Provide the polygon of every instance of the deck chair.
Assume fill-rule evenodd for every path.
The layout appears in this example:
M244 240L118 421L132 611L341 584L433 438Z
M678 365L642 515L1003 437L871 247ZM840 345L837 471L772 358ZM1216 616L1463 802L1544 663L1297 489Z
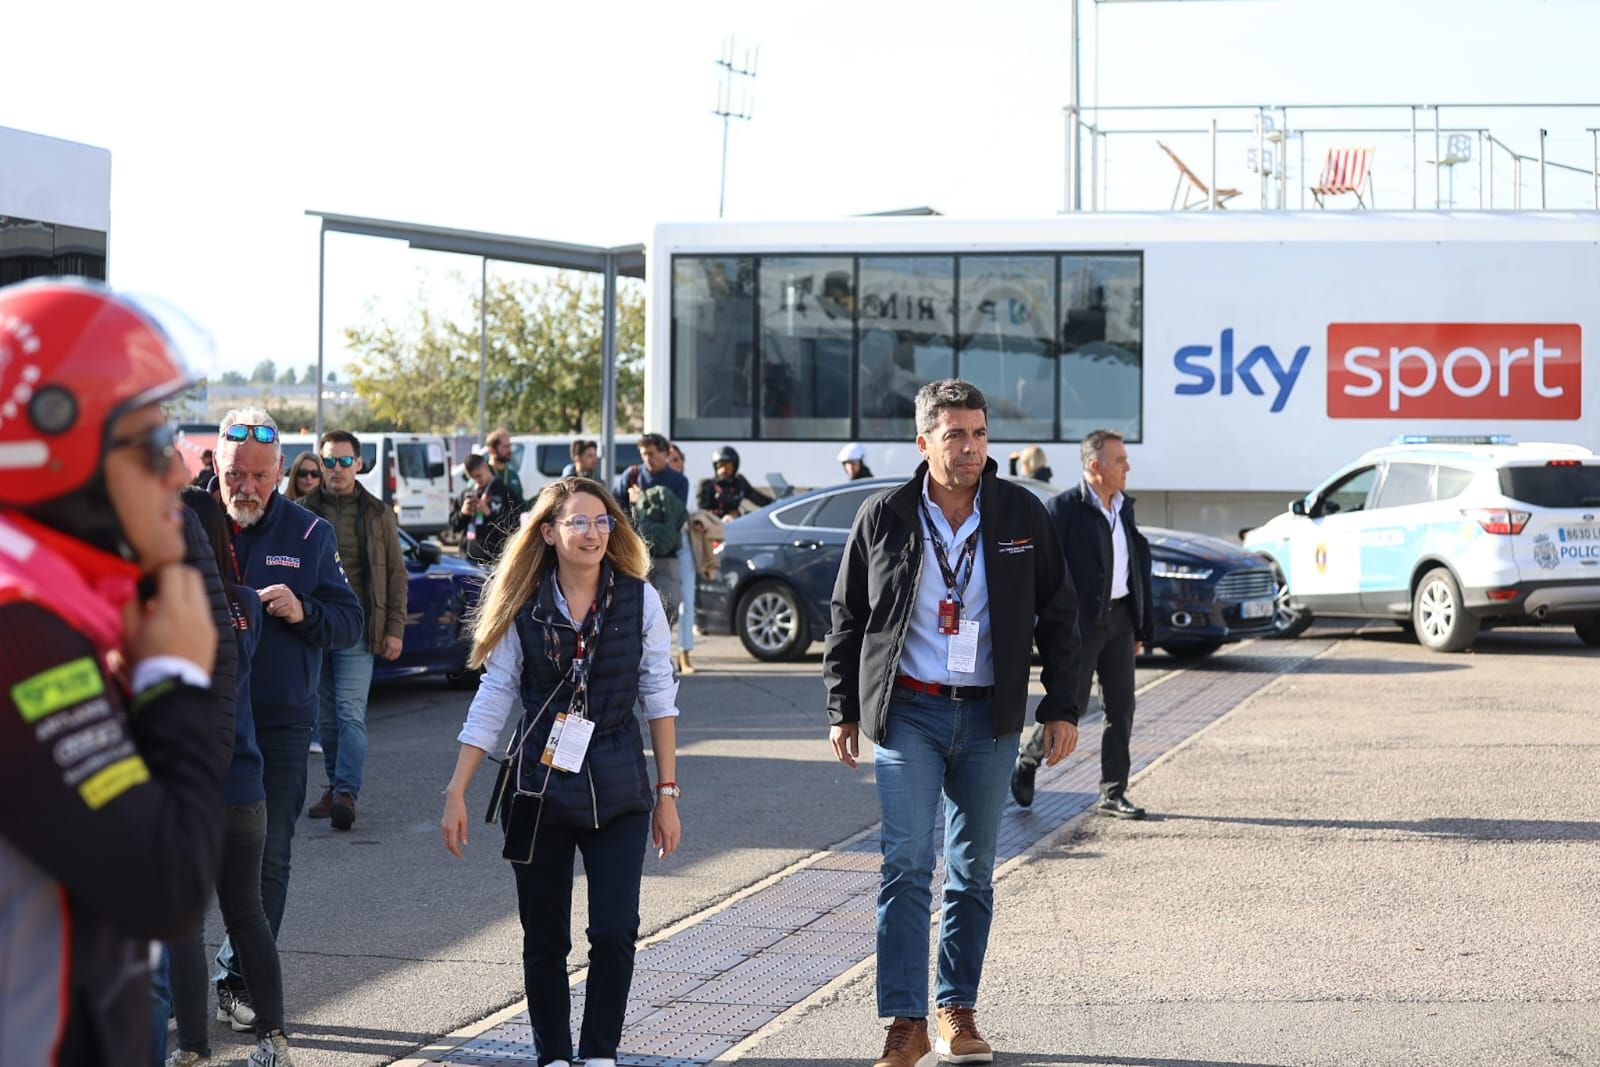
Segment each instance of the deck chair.
M1371 165L1374 148L1334 148L1329 150L1321 177L1310 190L1319 208L1325 208L1323 197L1351 193L1356 197L1358 207L1370 209L1373 205ZM1366 188L1365 200L1362 194L1363 184Z
M1208 207L1211 202L1211 189L1164 143L1157 141L1158 146L1168 155L1180 172L1172 203L1172 210L1179 210L1181 201L1181 211ZM1216 193L1216 206L1220 208L1229 200L1240 195L1240 190L1229 188L1217 188Z

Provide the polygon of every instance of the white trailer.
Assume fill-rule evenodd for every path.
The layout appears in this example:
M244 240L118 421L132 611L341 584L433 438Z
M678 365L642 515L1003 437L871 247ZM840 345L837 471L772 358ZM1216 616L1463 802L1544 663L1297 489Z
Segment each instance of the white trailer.
M1600 213L1250 213L1096 214L1013 221L891 216L825 222L661 224L650 245L645 422L682 444L695 474L708 474L711 450L732 444L754 482L773 471L799 487L840 481L836 455L844 442L861 441L876 474L906 474L917 464L909 400L922 381L953 374L978 382L991 402L992 455L1041 444L1061 485L1076 477L1078 442L1089 429L1106 426L1126 433L1143 521L1229 535L1270 517L1341 461L1404 434L1502 434L1600 447L1600 432L1584 401L1600 371L1582 344L1600 325Z
M111 156L109 150L0 126L0 285L46 275L72 275L106 279L110 216Z

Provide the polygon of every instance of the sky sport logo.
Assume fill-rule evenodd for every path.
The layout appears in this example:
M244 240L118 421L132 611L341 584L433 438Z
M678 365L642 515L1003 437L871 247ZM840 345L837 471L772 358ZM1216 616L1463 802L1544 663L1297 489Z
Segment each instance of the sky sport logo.
M1582 369L1581 326L1574 324L1421 323L1335 323L1328 326L1327 414L1334 418L1421 419L1578 420L1582 413Z

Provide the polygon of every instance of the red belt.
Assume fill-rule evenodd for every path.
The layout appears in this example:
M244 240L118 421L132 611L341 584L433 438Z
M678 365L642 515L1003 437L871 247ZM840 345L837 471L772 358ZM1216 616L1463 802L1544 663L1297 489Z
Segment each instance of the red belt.
M930 695L960 700L986 699L992 696L995 686L955 686L937 683L924 682L908 675L900 674L895 677L895 685L904 688Z

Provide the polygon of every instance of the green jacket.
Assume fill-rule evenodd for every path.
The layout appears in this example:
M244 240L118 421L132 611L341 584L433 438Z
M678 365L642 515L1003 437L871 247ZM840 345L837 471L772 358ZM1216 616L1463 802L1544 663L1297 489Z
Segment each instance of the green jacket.
M647 545L652 556L663 557L676 555L681 545L681 535L688 518L687 508L675 492L663 485L657 485L645 490L633 508L633 524Z
M381 651L384 639L390 636L403 639L407 613L408 577L395 514L358 483L355 490L362 517L358 531L367 570L367 602L361 606L365 615L369 651L375 654ZM320 489L297 501L304 507L333 524L325 489Z

